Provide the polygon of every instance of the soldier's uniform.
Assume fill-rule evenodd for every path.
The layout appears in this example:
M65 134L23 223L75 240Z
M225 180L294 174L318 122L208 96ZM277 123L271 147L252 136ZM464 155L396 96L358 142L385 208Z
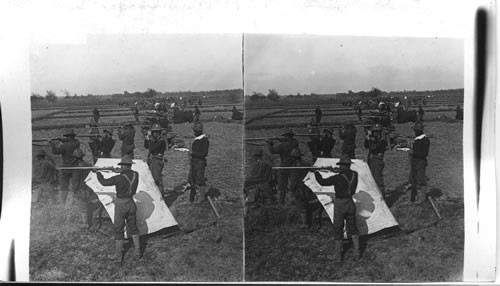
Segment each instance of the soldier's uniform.
M267 161L263 160L263 154L262 150L257 150L253 155L257 162L253 168L250 176L246 178L244 184L246 188L250 186L255 186L257 190L256 198L259 199L260 197L265 204L267 199L274 203L274 197L272 193L272 167Z
M319 147L320 153L320 157L325 158L330 158L332 157L331 152L336 144L336 140L330 136L332 135L331 130L325 129L324 130L325 135L324 136L321 140Z
M122 141L121 152L121 156L129 156L134 159L134 150L135 146L134 141L135 133L135 129L131 123L125 123L124 127L124 131L118 130L118 138Z
M387 141L380 136L378 137L380 138L366 139L364 143L365 148L369 149L368 160L368 164L373 177L376 183L382 194L382 197L385 198L385 187L383 175L383 170L385 166L384 159L384 155L387 148ZM377 124L372 130L374 132L382 132L381 126Z
M89 175L90 170L72 170L71 188L77 200L77 204L80 212L81 219L80 228L87 228L92 219L91 212L89 211L90 203L98 201L97 195L85 184L84 179ZM82 150L79 148L73 152L73 156L76 160L75 167L91 167L93 165L83 160L84 155Z
M37 160L34 164L34 170L32 180L32 184L36 185L33 191L33 197L32 201L36 203L45 195L54 196L55 188L57 184L57 171L54 163L46 158L46 154L44 150L39 150L36 155Z
M157 185L162 194L164 190L164 186L162 177L162 173L164 166L164 153L167 146L165 141L161 135L161 127L157 124L152 127L151 132L160 134L156 137L152 136L144 141L144 147L149 150L148 159L147 161L156 185Z
M424 122L423 121L423 119L425 112L421 106L419 106L418 109L418 121Z
M291 130L287 130L281 136L286 136L286 140L276 144L272 141L268 141L269 145L268 146L270 154L280 154L280 167L290 167L294 160L290 155L291 151L299 146L299 142L293 137L295 133ZM290 170L279 170L278 175L278 180L280 195L280 204L284 204L285 200L286 194L287 189L290 190L289 186L289 182Z
M321 157L321 138L319 133L317 134L312 134L310 137L311 141L307 142L308 146L313 157L314 162L318 157Z
M80 142L74 138L76 135L72 129L65 129L63 136L67 138L65 142L60 145L56 145L52 140L50 144L53 154L60 154L62 157L63 167L73 167L76 162L75 158L73 157L73 153L76 149L80 147ZM65 204L66 200L69 190L69 186L72 174L71 170L61 170L59 178L59 196L61 204Z
M203 125L199 122L195 122L192 129L195 133L195 138L193 142L191 147L190 162L191 163L190 170L190 179L191 183L190 202L193 202L196 195L196 190L199 189L199 198L198 202L202 202L206 199L205 196L206 181L205 180L205 167L207 166L207 162L206 158L208 154L209 148L209 141L207 137L203 132Z
M356 190L358 182L358 173L349 169L352 162L348 156L344 155L337 164L347 166L347 169L340 169L340 173L324 180L319 172L314 172L315 178L318 183L323 186L334 186L335 190L334 209L334 223L333 227L334 231L335 249L335 258L337 262L341 262L341 257L343 241L344 225L344 220L346 224L346 229L348 237L352 237L356 258L357 260L359 257L359 232L356 223L356 206L352 198Z
M199 106L195 106L194 118L194 122L198 122L201 114L201 112L198 107Z
M411 161L410 184L412 185L411 194L411 201L413 202L417 199L418 202L423 202L426 198L427 179L426 174L426 168L428 164L427 159L428 153L429 155L430 142L426 135L423 133L424 127L421 122L417 122L413 127L414 130L420 134L415 138L410 156L411 156Z
M97 108L96 106L93 111L93 118L96 123L98 123L99 122L100 114L98 109Z
M137 227L136 218L137 207L133 199L133 197L136 193L139 181L139 174L129 168L127 169L123 168L119 175L118 175L105 179L101 173L97 171L97 180L104 186L115 186L116 190L116 198L114 202L115 205L113 231L115 240L115 255L111 256L112 259L122 259L122 253L125 222L127 225L127 233L132 237L137 257L138 259L140 256L140 250L139 231ZM125 165L130 167L133 163L131 156L124 156L119 164L120 165Z
M105 158L111 158L111 153L113 148L115 144L115 140L111 137L112 135L111 131L110 131L106 129L102 131L104 134L108 134L109 136L106 135L102 138L100 146L100 157Z
M319 124L321 122L322 116L322 112L319 106L318 105L315 111L316 123L317 124Z
M354 125L350 124L347 124L345 130L339 130L339 136L342 141L343 139L343 143L341 153L343 155L348 155L351 159L355 159L356 137L357 131Z
M139 123L139 110L137 106L134 106L133 109L133 113L136 123Z

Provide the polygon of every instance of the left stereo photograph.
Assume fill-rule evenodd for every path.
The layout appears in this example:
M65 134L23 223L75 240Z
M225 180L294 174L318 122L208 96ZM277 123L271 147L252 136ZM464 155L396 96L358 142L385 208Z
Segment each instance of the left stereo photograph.
M243 138L242 35L192 35L89 35L84 44L38 44L30 50L32 133L32 193L29 262L30 281L126 282L243 281L243 203L241 199L243 166Z

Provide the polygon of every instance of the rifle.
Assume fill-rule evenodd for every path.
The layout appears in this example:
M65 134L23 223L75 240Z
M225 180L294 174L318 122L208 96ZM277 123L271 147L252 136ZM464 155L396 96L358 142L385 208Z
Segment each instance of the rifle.
M245 138L245 141L260 141L277 140L282 140L283 137L281 137L275 136L277 137L263 138L265 137L259 138Z
M39 142L56 141L61 141L63 142L67 140L66 138L60 137L56 137L54 138L36 138L32 139L32 142ZM77 137L94 137L98 135L99 134L92 134L88 135L77 135Z
M339 172L339 168L338 167L326 166L299 166L297 167L272 167L272 169L285 170L323 170L330 171L338 173Z
M107 167L58 167L55 169L62 170L83 170L100 171L111 171L117 173L119 173L121 169L122 168L109 166Z

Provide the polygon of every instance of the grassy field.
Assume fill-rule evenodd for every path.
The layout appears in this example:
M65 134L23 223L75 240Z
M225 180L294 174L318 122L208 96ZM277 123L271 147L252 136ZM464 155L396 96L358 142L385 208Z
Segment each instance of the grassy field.
M419 205L409 203L409 192L402 194L402 184L407 181L409 171L407 152L391 151L386 152L384 175L386 188L391 195L387 202L402 230L409 233L386 238L380 233L361 238L363 257L358 263L352 259L352 245L346 241L344 248L344 262L342 268L335 268L328 255L333 255L332 227L328 220L324 220L323 227L316 233L298 230L299 216L293 205L280 206L268 205L257 208L249 208L245 220L245 280L250 281L302 281L357 282L447 282L462 281L464 233L463 193L462 122L445 123L436 121L425 124L427 133L432 134L427 175L430 179L428 189L440 190L444 194L436 201L443 219L436 224L437 220L428 202ZM246 137L264 137L278 135L282 129L268 129L264 130L246 130ZM358 127L357 148L356 153L357 157L366 160L367 152L363 147L363 129ZM396 124L396 131L403 135L413 134L409 124ZM262 147L246 144L245 148L246 168L250 165L248 158L252 151ZM312 163L312 158L306 146L307 139L303 138L300 145L301 150L306 151L305 159ZM333 151L334 157L339 157L341 142L335 132L337 143ZM266 155L277 164L279 159L274 155Z
M111 232L111 220L105 220L101 229L97 232L78 229L75 224L79 218L76 206L66 208L47 200L33 205L31 216L30 255L30 281L37 281L171 281L241 281L243 277L243 208L241 198L242 181L237 179L242 177L242 125L237 123L208 122L204 124L206 134L210 135L210 148L206 173L208 180L207 189L220 194L215 203L222 218L218 221L207 201L200 205L188 203L188 192L166 200L182 231L194 231L165 238L159 234L140 237L145 250L143 259L139 262L132 260L130 253L126 253L123 266L104 257L113 251L114 243ZM188 172L188 160L186 152L172 150L165 153L168 160L163 171L164 184L169 191L186 180ZM146 160L147 154L143 147L143 136L136 127L136 142L135 158ZM61 129L33 130L33 138L57 137L61 135ZM192 138L191 124L176 124L173 129L177 134ZM81 146L86 154L85 159L90 162L91 156L86 139L81 139ZM115 134L116 143L111 156L119 159L121 144ZM74 130L79 134L85 134L89 131L83 128ZM59 156L54 156L58 165L62 162ZM50 153L48 147L34 147L34 149L43 148ZM83 120L78 118L66 119L72 121Z

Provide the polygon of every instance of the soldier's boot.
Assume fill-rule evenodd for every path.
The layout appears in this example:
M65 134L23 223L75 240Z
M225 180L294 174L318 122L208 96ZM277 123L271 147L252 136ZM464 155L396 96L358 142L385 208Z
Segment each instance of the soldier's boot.
M81 219L81 220L79 224L79 228L84 229L88 228L88 217L87 213L82 212L80 213Z
M417 186L417 188L418 198L417 203L423 203L425 202L427 198L426 199L427 193L427 187L425 186Z
M205 190L206 186L199 186L199 197L197 202L200 203L204 203L202 202L206 201L206 195Z
M301 220L299 227L299 229L304 230L308 228L308 224L307 213L305 212L300 212L300 216Z
M352 238L354 250L354 254L355 258L356 261L360 259L360 253L359 236L357 235L353 235Z
M111 254L109 254L107 258L112 260L116 260L121 262L122 260L122 254L123 244L123 240L115 240L115 252Z
M334 241L335 245L335 251L333 259L333 262L336 264L334 265L340 267L342 263L342 256L343 240L336 240Z
M137 260L141 259L142 257L140 247L140 240L139 235L132 235L132 238L134 246L135 252L134 250L134 255Z

